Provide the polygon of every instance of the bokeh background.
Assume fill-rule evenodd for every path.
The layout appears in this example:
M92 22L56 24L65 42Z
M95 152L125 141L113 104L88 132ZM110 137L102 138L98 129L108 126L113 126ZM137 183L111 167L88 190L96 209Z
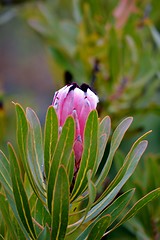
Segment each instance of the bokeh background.
M75 81L79 84L85 82L89 84L99 97L100 101L98 108L100 118L108 114L111 118L113 130L124 117L133 116L134 121L121 146L121 151L117 152L109 179L113 177L123 160L123 154L127 152L134 140L147 131L152 130L152 133L148 136L149 146L144 157L126 188L130 186L136 187L136 200L151 190L160 186L160 58L160 0L71 0L18 1L10 0L0 0L0 140L1 150L5 149L8 140L12 141L16 147L15 136L15 114L13 101L21 104L24 108L28 106L36 111L43 126L47 107L51 104L54 92L63 86L66 82ZM151 239L156 240L160 239L160 200L157 200L143 209L139 215L111 234L107 239Z

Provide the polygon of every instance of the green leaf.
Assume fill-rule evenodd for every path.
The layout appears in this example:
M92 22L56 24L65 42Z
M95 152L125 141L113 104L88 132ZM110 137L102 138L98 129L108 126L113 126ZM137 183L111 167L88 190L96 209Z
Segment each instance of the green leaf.
M92 180L91 181L92 172L90 169L87 173L88 185L89 199L89 204L87 205L91 206L93 203L96 197L96 188Z
M87 238L88 240L92 239L93 240L99 240L101 239L103 235L110 223L111 217L110 215L105 215L107 216L104 216L97 221L93 227Z
M97 111L93 110L89 115L87 120L85 129L84 138L84 148L81 161L79 170L77 176L72 195L71 201L72 201L84 191L87 185L87 173L89 169L93 169L97 156L98 134L98 118Z
M10 168L10 166L9 162L7 158L3 153L4 152L0 151L0 181L3 186L8 193L12 195L12 187L11 180L9 172Z
M28 142L28 146L27 151L28 149L28 154L29 162L32 162L32 166L31 171L38 186L41 191L44 192L44 188L42 172L44 167L44 157L42 142L42 135L41 128L39 120L37 116L33 110L29 108L27 108L26 111L26 116L29 123L29 129Z
M55 181L53 192L52 205L52 234L51 232L52 239L64 239L66 233L68 222L69 201L69 183L67 175L65 168L61 165L58 169L57 175Z
M76 231L83 223L84 222L88 212L91 208L94 201L96 197L96 188L92 180L91 179L92 175L92 171L90 169L87 173L88 185L88 199L89 197L87 207L84 209L83 210L84 214L82 219L76 223L76 227L66 234L69 235ZM73 227L74 225L75 224L71 225L68 227ZM79 214L78 211L77 214Z
M160 36L159 32L154 25L153 25L149 27L150 30L155 43L156 43L157 48L160 49Z
M52 162L49 174L48 185L48 191L47 195L48 199L48 207L50 212L51 212L51 208L52 196L53 190L58 169L60 165L65 165L63 166L67 168L69 163L70 157L70 156L72 153L73 146L74 140L74 121L72 117L68 117L62 129L62 133L61 134L53 156Z
M26 154L27 143L28 129L28 125L26 117L24 111L20 105L19 104L15 104L17 116L17 140L20 152L21 158L23 161L24 159L23 163L25 168L27 168L26 165L27 153Z
M127 213L122 219L114 228L109 231L109 232L114 230L114 229L118 227L122 224L127 221L134 216L146 205L150 202L154 200L155 199L160 196L160 188L157 188L146 195L134 204L134 205Z
M27 153L28 144L31 145L30 137L28 140L29 129L28 124L25 113L21 106L19 104L15 104L17 116L17 140L19 148L21 159L23 166L26 172L30 183L35 193L41 200L41 201L45 202L46 200L44 195L44 191L39 187L39 184L37 184L36 177L33 173L32 171L34 167L33 163L30 160L30 158L28 158Z
M131 200L135 192L135 189L132 189L124 193L120 196L110 205L100 214L98 216L96 219L98 219L103 216L108 214L111 215L111 220L110 224L111 224L117 219L119 215L129 203Z
M111 127L111 121L109 116L105 116L107 117L103 118L99 126L99 135L98 148L97 161L95 163L93 171L93 176L95 175L96 171L97 171L103 157L106 146L107 143L110 135Z
M105 216L110 214L111 218L110 222L108 226L112 224L118 217L119 215L129 203L132 198L135 191L136 190L132 189L123 194L119 197L110 205L101 213L90 223L82 233L80 236L84 239L87 237L93 226L100 218ZM78 240L80 238L76 239Z
M49 226L51 226L51 216L46 207L40 200L36 198L35 201L33 198L34 202L34 206L32 211L32 215L34 218L36 222L42 226L45 226L47 222L48 227ZM40 234L40 230L39 226L35 224L35 229L37 234Z
M119 170L117 174L113 180L109 185L106 190L102 193L101 198L102 198L108 194L106 193L109 193L120 181L124 175L126 171L132 160L132 158L133 150L136 149L137 146L144 137L146 137L146 135L147 135L152 131L150 131L146 133L136 140L135 142L132 146L129 152L125 158L124 162L122 166Z
M29 234L26 230L21 220L18 212L16 206L15 202L11 195L6 191L5 193L8 200L10 206L19 225L22 231L22 234L20 235L23 235L21 239L24 239L24 235L26 239L29 240L30 240L30 238Z
M133 118L131 117L127 117L129 118L124 119L118 126L115 130L112 136L110 150L109 155L101 173L96 183L97 188L99 188L99 187L106 178L110 169L115 153L119 146L123 138L125 133L131 124L133 120Z
M93 222L89 225L90 226L86 228L85 231L82 232L76 239L76 240L95 239L101 239L101 238L103 235L105 230L106 230L110 223L111 217L110 215L106 215L104 216L93 223ZM102 234L100 237L101 232ZM101 228L102 225L102 230ZM96 237L98 238L95 238Z
M14 151L12 146L9 143L8 146L10 159L11 173L11 175L13 191L14 196L17 209L19 216L26 230L34 240L36 237L35 231L33 225L30 209L28 200L23 184L21 177L20 171L17 158Z
M49 166L50 166L54 151L55 151L56 146L58 139L58 120L57 115L53 107L51 105L48 109L46 116L45 126L44 137L44 148L45 172L46 178L48 179Z
M48 226L46 226L39 235L37 239L38 240L49 240L50 238L50 232L48 228L46 227Z
M13 239L13 240L17 239L15 230L13 224L12 219L10 217L9 210L8 201L7 201L5 196L0 193L0 207L1 205L0 211L2 212L3 218L5 222L5 223L7 226L7 230L9 231L11 239Z
M147 141L143 141L139 143L132 153L131 157L132 159L130 162L130 164L127 169L122 179L121 180L111 192L110 191L106 197L105 197L89 211L88 215L85 221L86 222L90 221L91 220L99 214L103 209L107 207L107 205L111 203L118 193L123 186L133 173L140 159L148 144L148 142Z
M75 159L74 152L72 152L72 153L69 160L67 170L69 178L69 182L71 186L73 180L74 174Z

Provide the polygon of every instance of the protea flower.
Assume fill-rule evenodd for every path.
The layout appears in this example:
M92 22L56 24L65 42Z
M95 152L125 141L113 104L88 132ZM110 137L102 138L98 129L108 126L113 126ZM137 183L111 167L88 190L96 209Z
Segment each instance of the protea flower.
M71 83L73 84L67 85L65 86L56 92L54 96L52 104L55 109L56 110L59 122L59 129L61 130L62 127L65 122L66 118L70 115L72 115L75 121L76 126L76 130L74 146L75 160L75 173L76 173L79 167L80 162L83 150L83 137L85 125L88 116L91 110L96 109L97 103L98 103L98 99L97 95L93 92L92 92L90 88L87 84L83 84L79 87L76 83Z

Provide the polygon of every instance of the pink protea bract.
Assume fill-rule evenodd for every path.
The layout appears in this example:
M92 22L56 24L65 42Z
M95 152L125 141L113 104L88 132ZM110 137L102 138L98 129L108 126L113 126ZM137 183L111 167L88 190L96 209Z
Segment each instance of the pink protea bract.
M83 150L83 138L86 121L90 112L95 109L96 109L98 101L99 101L97 96L90 88L87 84L83 84L79 87L76 83L71 83L73 84L67 85L65 86L56 92L53 98L53 100L52 104L56 111L58 117L59 123L59 129L61 129L69 115L72 115L75 121L76 130L75 137L74 148L73 146L75 157L75 173L78 170Z

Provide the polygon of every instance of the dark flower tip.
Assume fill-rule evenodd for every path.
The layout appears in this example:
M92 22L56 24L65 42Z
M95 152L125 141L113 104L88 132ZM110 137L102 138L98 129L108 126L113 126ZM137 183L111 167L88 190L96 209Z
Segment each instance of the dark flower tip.
M85 92L87 92L88 87L90 89L89 85L85 83L83 83L80 87L81 90Z
M73 90L77 87L79 88L78 84L74 82L73 84L72 82L70 89L69 87L69 92Z

